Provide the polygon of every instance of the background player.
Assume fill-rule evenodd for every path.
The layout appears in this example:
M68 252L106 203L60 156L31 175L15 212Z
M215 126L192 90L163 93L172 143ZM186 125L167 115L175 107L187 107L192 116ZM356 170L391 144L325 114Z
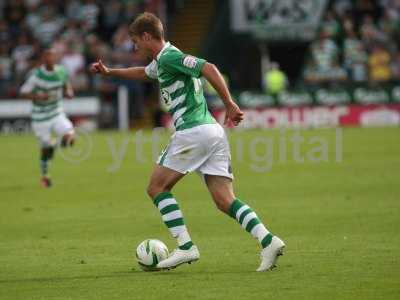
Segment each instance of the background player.
M137 80L158 79L160 86L162 99L172 117L176 131L169 144L161 154L151 176L147 191L162 215L162 219L178 243L178 248L167 258L156 266L161 269L168 269L200 259L198 249L193 243L184 222L182 213L171 191L175 184L189 172L197 171L203 175L207 186L218 208L238 221L244 229L259 241L262 247L261 256L261 264L257 271L267 271L274 267L277 259L285 246L284 242L269 232L252 209L234 195L232 183L233 177L230 164L230 149L224 130L214 119L208 111L199 77L204 76L216 90L226 106L225 123L232 122L236 126L243 118L243 113L232 99L223 77L216 67L202 59L183 53L178 49L165 41L162 23L155 15L145 13L137 17L130 27L130 34L137 50L142 55L154 60L146 67L135 67L123 69L108 69L100 60L91 67L92 72L128 79Z
M72 98L74 94L72 87L68 80L68 76L64 67L56 64L56 56L54 50L50 48L44 50L42 54L42 65L36 69L32 71L30 76L20 89L20 93L22 97L32 100L33 105L32 110L32 126L34 133L40 142L41 150L40 160L41 176L41 182L44 187L49 187L53 184L48 173L49 163L53 157L57 141L53 137L54 134L61 139L61 146L65 147L73 145L74 139L74 131L72 123L64 114L61 101L64 95L68 98Z

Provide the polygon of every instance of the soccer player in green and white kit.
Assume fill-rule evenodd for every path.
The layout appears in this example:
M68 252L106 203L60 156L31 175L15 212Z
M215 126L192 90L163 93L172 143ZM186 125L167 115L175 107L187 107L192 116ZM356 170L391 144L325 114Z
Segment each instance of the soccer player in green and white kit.
M54 50L50 48L43 51L42 56L43 65L33 71L27 80L20 89L20 93L22 97L32 100L33 105L32 110L32 128L41 145L40 168L41 166L41 184L45 187L50 187L52 184L48 171L49 163L53 157L56 145L56 141L51 137L54 134L61 138L61 146L65 147L73 145L74 139L74 129L72 123L65 115L63 111L61 101L64 94L68 98L72 98L74 94L72 87L68 80L68 76L66 70L63 66L56 64L56 59Z
M172 117L176 131L173 135L169 144L161 154L151 176L147 191L161 214L163 220L173 237L177 239L178 247L168 258L158 263L157 269L170 269L199 259L199 251L192 241L177 202L171 191L175 184L189 172L196 171L204 176L205 182L216 205L222 211L238 221L243 228L261 243L261 263L257 271L267 271L274 267L285 246L283 241L270 233L253 210L234 195L232 183L233 178L230 165L230 149L224 129L217 123L208 111L199 77L204 76L216 90L226 106L225 122L232 121L236 126L243 118L243 113L232 99L224 80L217 68L204 60L184 53L164 40L164 33L161 21L151 13L143 13L130 26L130 35L138 52L145 56L150 57L154 60L146 67L136 67L121 69L112 69L105 66L100 60L91 66L92 72L106 75L135 80L157 79L160 85L162 99Z

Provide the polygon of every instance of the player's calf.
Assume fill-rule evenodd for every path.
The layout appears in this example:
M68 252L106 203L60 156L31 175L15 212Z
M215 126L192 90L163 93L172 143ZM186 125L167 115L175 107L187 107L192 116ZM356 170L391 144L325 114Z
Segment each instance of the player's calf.
M275 267L276 262L278 257L283 254L283 250L285 246L284 242L277 237L272 234L264 225L258 217L256 213L246 204L242 202L238 199L235 199L232 204L230 210L230 216L238 221L241 226L255 238L258 240L261 245L262 249L261 254L261 264L257 271L267 271Z
M54 155L54 150L56 149L52 146L48 146L50 147L43 147L41 150L41 160L47 161L52 159Z
M229 211L233 201L235 198L232 185L232 180L226 177L210 175L206 175L205 178L207 186L213 199L215 204L219 210L229 215Z
M51 146L47 147L43 147L41 150L40 165L42 178L41 179L41 185L46 188L51 186L52 184L51 180L48 173L49 165L54 155L55 148Z
M162 192L156 196L153 200L154 204L160 212L163 221L167 227L171 234L177 241L179 249L184 250L190 249L194 245L189 234L186 226L184 222L183 215L176 200L172 194L168 192Z
M264 271L272 269L275 266L278 256L282 254L283 249L286 245L277 237L273 236L261 221L255 212L246 204L236 198L233 192L232 180L226 177L211 175L205 175L206 183L215 203L220 210L226 213L233 218L249 233L258 240L262 248L261 257L262 261L260 266L256 271Z

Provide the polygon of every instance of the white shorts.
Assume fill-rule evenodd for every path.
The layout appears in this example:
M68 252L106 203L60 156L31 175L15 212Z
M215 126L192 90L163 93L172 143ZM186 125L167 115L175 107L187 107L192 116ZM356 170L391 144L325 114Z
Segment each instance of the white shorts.
M63 114L61 114L47 121L37 122L32 122L32 128L35 135L39 140L42 146L45 147L54 146L52 139L53 134L59 138L69 133L74 133L73 123Z
M158 164L184 174L189 172L196 171L203 175L215 175L227 177L233 179L231 167L231 158L229 144L224 130L220 124L205 124L199 126L175 132L171 138L171 140L167 147L163 150L157 161Z

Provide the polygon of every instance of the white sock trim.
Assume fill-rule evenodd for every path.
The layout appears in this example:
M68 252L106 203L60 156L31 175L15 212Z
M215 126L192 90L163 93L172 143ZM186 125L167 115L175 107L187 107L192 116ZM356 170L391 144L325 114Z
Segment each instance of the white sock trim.
M171 235L175 238L177 238L182 232L187 231L186 226L187 225L179 225L181 226L177 226L169 228Z
M240 216L243 212L249 208L249 207L248 205L244 205L237 211L236 216L236 220L239 221Z
M176 210L171 212L170 212L162 216L162 220L165 222L181 218L183 217L182 212L180 210Z
M261 243L261 242L265 236L269 233L270 233L262 223L261 223L259 224L258 224L252 229L251 234L254 238L258 239L259 242Z
M179 246L183 245L192 240L191 239L191 238L187 230L185 230L181 232L177 237L177 241Z
M257 218L257 216L255 212L250 212L252 213L247 214L243 220L242 224L241 225L245 230L247 226L247 225L252 219Z
M176 200L173 198L166 198L168 199L163 199L163 200L159 202L158 207L159 210L163 209L165 207L172 204L177 204Z

